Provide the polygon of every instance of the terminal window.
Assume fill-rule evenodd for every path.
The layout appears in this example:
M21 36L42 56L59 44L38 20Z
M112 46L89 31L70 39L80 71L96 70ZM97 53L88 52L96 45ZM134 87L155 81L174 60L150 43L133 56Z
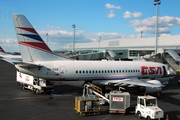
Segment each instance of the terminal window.
M130 50L129 52L129 56L134 56L132 57L137 56L138 56L138 51L136 50Z

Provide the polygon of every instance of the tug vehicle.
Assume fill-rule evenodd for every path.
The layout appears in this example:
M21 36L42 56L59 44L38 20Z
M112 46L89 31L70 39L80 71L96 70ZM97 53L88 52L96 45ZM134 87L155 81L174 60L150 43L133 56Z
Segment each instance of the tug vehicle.
M135 112L139 118L146 118L147 120L158 119L164 119L164 114L163 110L159 108L157 102L157 98L149 95L148 96L144 95L145 96L138 96L137 99L137 104L135 110Z

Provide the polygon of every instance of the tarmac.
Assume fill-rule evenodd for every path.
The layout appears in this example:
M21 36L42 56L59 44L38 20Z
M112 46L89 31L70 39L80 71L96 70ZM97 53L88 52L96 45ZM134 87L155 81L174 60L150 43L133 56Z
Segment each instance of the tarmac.
M110 114L107 112L100 113L99 115L87 116L80 116L74 109L74 100L76 96L82 96L82 88L75 87L66 85L59 85L55 86L54 92L50 95L46 95L42 94L38 95L33 93L29 90L23 90L17 85L16 80L16 71L13 65L3 61L0 61L0 120L57 120L84 120L90 120L94 119L99 120L125 119L134 120L139 120L139 118L133 113L125 115L117 114ZM180 120L180 86L177 82L180 77L179 75L169 82L165 89L163 89L160 95L154 94L158 99L158 104L161 109L165 112L165 119L167 119L167 115L169 120ZM136 99L136 95L131 95L135 97Z

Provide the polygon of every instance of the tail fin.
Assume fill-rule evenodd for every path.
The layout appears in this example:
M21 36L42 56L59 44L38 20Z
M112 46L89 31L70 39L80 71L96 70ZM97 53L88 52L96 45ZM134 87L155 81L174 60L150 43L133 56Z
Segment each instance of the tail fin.
M18 40L19 47L20 49L23 62L33 62L33 63L37 61L45 61L62 60L68 60L70 59L60 56L59 56L53 53L43 40L36 31L30 23L26 18L24 15L16 15L14 14L12 15L15 29L17 38Z
M0 55L2 55L6 54L2 47L0 45Z

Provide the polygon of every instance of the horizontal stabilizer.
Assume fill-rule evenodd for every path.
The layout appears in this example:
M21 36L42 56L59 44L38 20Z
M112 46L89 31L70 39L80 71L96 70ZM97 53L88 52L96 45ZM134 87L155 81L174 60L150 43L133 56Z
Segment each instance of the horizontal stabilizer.
M22 67L32 67L30 68L42 67L42 65L33 64L29 63L19 62L14 64L17 66Z

